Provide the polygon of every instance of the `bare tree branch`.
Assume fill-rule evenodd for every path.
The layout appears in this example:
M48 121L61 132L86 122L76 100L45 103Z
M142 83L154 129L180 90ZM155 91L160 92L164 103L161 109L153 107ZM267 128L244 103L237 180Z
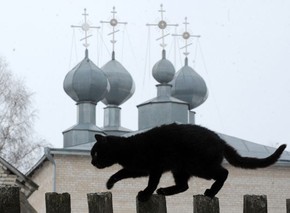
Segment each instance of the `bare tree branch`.
M28 170L39 156L43 147L49 145L45 140L37 138L35 136L33 128L34 120L36 116L36 111L33 109L31 100L32 94L26 87L23 81L15 78L10 71L6 62L0 57L0 155L17 168L23 171Z

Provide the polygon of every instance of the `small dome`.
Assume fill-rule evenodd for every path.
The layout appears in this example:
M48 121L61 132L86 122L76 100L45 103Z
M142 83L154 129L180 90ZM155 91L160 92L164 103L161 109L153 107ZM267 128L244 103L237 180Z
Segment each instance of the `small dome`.
M67 74L64 80L63 86L65 91L74 101L79 102L86 102L86 101L95 103L103 99L108 89L109 85L107 78L102 70L95 65L88 57L88 50L86 50L85 58L78 64L69 72Z
M189 103L191 109L195 108L204 103L208 96L208 92L206 84L202 77L189 66L188 67L187 57L185 60L185 64L176 74L173 81L171 82L172 86L172 90L171 93L173 97L177 98L186 102Z
M170 61L166 59L166 53L164 49L162 52L162 59L156 63L153 67L152 72L152 74L156 81L157 81L160 83L168 83L173 80L175 72L175 69L173 65Z
M110 88L104 99L101 101L106 105L115 105L119 106L120 105L126 101L134 94L135 90L135 84L133 80L133 79L129 73L118 61L114 59L114 52L112 60L105 64L102 68L108 79L110 86Z

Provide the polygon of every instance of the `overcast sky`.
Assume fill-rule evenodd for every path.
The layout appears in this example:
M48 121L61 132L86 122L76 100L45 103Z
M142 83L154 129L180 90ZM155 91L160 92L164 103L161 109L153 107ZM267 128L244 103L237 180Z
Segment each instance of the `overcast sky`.
M152 67L161 57L161 49L156 38L160 37L160 30L146 27L146 23L157 23L160 19L159 9L162 2L166 11L164 16L167 23L180 24L178 28L170 28L168 33L182 33L184 29L182 23L187 16L189 33L201 35L200 40L193 39L190 48L189 63L206 81L209 91L209 98L204 104L195 109L197 123L219 132L258 143L274 146L278 144L290 142L290 0L284 0L177 0L143 0L138 1L134 0L86 0L78 1L74 0L48 1L30 0L22 1L11 0L7 1L1 0L0 15L0 56L5 58L13 72L20 77L34 94L33 103L38 112L35 128L38 134L56 147L62 147L62 132L76 123L76 107L74 101L66 95L63 89L63 81L66 75L84 56L84 48L80 40L84 35L80 29L71 29L70 25L82 25L84 8L87 9L89 23L94 26L101 26L101 30L91 29L89 40L89 57L101 68L110 58L111 46L109 42L112 38L106 35L112 30L99 22L110 20L112 8L116 7L118 21L129 22L126 26L119 26L119 31L116 35L116 58L132 75L136 84L136 91L132 98L122 105L122 126L137 130L137 105L156 96L155 81L151 74ZM182 50L178 50L178 46L183 46L182 40L175 39L170 36L166 38L168 58L179 70L183 64ZM98 103L97 108L97 126L103 126L103 103Z

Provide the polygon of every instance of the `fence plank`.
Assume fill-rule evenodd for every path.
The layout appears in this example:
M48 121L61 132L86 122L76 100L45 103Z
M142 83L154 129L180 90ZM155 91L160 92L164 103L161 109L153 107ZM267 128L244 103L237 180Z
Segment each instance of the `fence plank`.
M286 199L286 213L290 213L290 199Z
M194 195L193 198L193 213L219 213L219 201L217 197L215 197L212 199L206 196L202 195Z
M113 213L112 197L112 193L110 192L104 192L100 193L91 193L87 194L88 205L89 209L89 213Z
M136 199L136 201L137 213L167 213L166 202L165 196L155 194L151 196L151 197L148 201L144 202L138 201L138 199Z
M267 196L265 195L244 195L244 213L267 213Z
M71 206L70 195L69 193L65 193L59 194L55 192L51 192L53 193L45 193L46 209L46 213L71 213Z
M21 210L20 205L20 189L19 187L7 186L5 187L0 187L0 212L3 213L20 213Z

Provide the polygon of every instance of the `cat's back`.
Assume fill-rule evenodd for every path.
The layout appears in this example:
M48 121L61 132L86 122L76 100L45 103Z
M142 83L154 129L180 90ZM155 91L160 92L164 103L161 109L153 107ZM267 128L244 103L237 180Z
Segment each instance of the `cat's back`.
M133 140L137 143L144 144L149 144L153 146L169 146L173 145L180 146L185 146L183 145L189 146L208 145L208 143L215 143L220 140L220 137L214 132L204 127L198 125L188 124L178 124L174 123L172 124L168 124L153 128L143 133L136 135Z

